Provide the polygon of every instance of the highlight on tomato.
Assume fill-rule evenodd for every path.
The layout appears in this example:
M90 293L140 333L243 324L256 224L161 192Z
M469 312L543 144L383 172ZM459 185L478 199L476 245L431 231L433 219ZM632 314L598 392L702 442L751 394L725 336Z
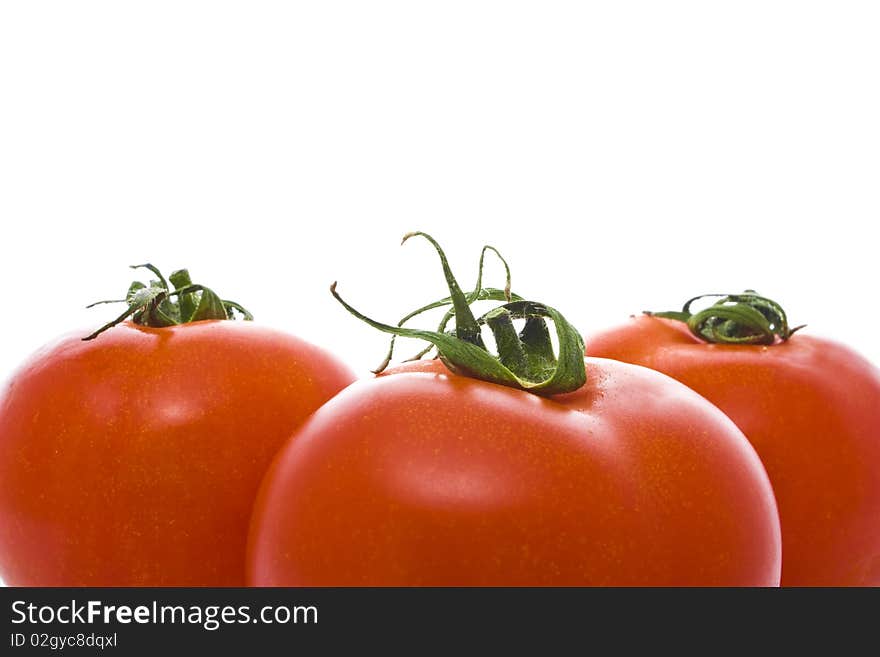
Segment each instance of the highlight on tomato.
M772 489L756 453L730 419L686 386L652 370L605 359L583 357L583 338L557 309L516 296L506 289L482 287L482 268L473 292L462 292L438 243L425 233L412 233L429 241L439 256L450 295L410 314L395 326L373 321L350 306L332 286L333 295L352 315L393 336L417 337L436 347L439 358L409 362L347 387L308 419L278 453L262 483L252 518L247 560L249 584L262 586L411 585L778 585L781 564L779 522ZM427 309L449 307L437 332L403 326ZM470 306L478 300L502 302L477 318ZM554 351L551 324L559 347Z
M701 296L689 300L681 311L643 314L623 324L590 336L585 353L645 366L674 377L714 403L739 426L757 451L769 475L777 499L781 519L783 555L782 586L880 586L880 370L846 345L790 327L781 305L750 290L742 294ZM691 307L706 296L719 299L713 304L694 313Z
M158 278L147 285L135 281L124 298L125 313L86 337L81 333L66 335L32 355L0 390L0 576L11 586L232 586L244 584L244 552L250 512L259 482L276 450L306 417L355 378L346 366L325 351L295 337L254 324L249 313L237 303L224 300L207 287L192 284L186 270L174 272L167 281L153 265L142 265Z

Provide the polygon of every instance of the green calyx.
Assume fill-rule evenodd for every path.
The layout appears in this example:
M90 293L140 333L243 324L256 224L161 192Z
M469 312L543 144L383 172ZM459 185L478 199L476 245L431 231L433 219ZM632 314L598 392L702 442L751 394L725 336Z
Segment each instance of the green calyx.
M147 285L139 281L132 282L124 299L100 301L90 304L88 308L102 304L125 303L129 306L122 314L82 339L86 341L96 338L100 334L127 319L139 325L154 327L166 327L203 320L234 319L237 313L246 321L254 320L252 314L236 302L221 299L213 290L202 285L192 283L189 273L184 269L175 271L166 279L153 264L131 265L132 269L145 268L158 277Z
M777 302L759 295L753 290L747 290L741 294L707 294L694 297L686 302L681 311L655 312L644 312L648 315L685 322L695 336L710 343L727 344L772 345L778 342L785 342L797 331L806 325L800 325L790 329L785 312ZM713 305L695 313L691 313L691 304L703 298L719 298Z
M467 294L462 291L452 273L443 250L430 235L420 232L406 234L403 243L415 236L423 237L431 243L439 256L450 295L406 315L396 326L380 323L360 313L339 296L335 282L330 289L334 297L353 315L376 329L392 335L392 343L388 353L376 372L381 372L390 363L396 336L423 339L436 348L440 359L454 373L544 395L560 394L573 391L583 386L586 380L583 339L576 329L556 310L541 303L526 300L510 292L510 269L494 247L485 247L481 253L478 279L474 290ZM495 253L505 266L507 281L504 290L481 286L484 255L490 250ZM405 323L425 311L450 306L436 331L406 328ZM486 300L507 302L476 318L470 307L473 302ZM488 351L481 334L484 326L489 328L494 336L498 354L494 355ZM547 319L553 321L559 346L559 355L554 353ZM421 358L430 350L430 346L410 360ZM448 322L455 318L455 330L447 330ZM514 320L523 320L522 329L516 330Z

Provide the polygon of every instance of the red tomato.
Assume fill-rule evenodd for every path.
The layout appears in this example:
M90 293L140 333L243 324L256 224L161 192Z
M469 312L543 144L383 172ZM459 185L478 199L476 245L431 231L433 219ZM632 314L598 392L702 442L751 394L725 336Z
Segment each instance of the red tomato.
M714 403L742 429L757 451L768 472L779 505L783 543L782 585L880 585L880 372L857 353L840 344L799 332L785 342L768 346L707 344L692 335L684 323L642 315L622 326L594 335L586 340L588 354L647 366L676 378Z
M317 411L281 450L261 486L252 521L248 555L248 583L255 585L778 585L781 562L778 517L772 491L760 461L739 430L718 410L681 384L650 370L601 359L588 359L588 384L574 392L546 399L523 391L449 373L438 361L412 363L375 379L354 384Z
M164 328L151 328L125 323L86 343L79 334L67 337L35 354L12 378L0 395L0 575L9 585L180 586L203 585L224 586L243 585L245 540L251 507L260 480L278 447L309 414L354 379L348 369L327 353L296 338L251 323L204 321Z

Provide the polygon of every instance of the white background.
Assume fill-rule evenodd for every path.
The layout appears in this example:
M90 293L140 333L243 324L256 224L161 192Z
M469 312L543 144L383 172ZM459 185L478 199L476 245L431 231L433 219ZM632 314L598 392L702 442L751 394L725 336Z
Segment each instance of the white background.
M351 302L376 318L393 321L410 308L446 294L439 268L426 243L396 244L404 231L431 231L446 247L465 288L471 286L480 245L491 242L510 259L516 291L560 308L584 333L620 322L635 311L675 307L691 294L754 288L784 303L794 323L808 322L810 332L840 338L879 363L875 224L880 213L880 14L876 2L477 2L113 2L4 2L0 7L0 274L3 286L0 378L8 376L27 354L59 333L102 323L121 308L82 309L89 301L123 294L132 274L125 266L149 260L167 270L188 266L197 280L248 306L261 322L297 333L336 352L364 375L381 357L385 338L346 315L326 291L333 279ZM489 280L500 286L500 269L492 264Z

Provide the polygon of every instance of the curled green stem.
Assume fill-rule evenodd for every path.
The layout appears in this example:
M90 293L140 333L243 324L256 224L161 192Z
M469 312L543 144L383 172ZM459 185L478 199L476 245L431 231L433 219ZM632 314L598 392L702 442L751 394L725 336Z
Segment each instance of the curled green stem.
M790 328L786 314L780 304L751 290L747 290L740 294L704 294L689 299L684 305L681 311L648 312L644 314L685 322L695 336L707 342L722 344L739 344L772 345L778 342L785 342L797 331L806 325L801 325ZM705 298L719 298L715 303L695 313L691 311L692 303Z
M222 299L212 289L199 284L193 284L187 270L177 270L169 276L173 290L158 268L150 263L133 265L133 269L145 268L158 277L147 285L139 281L132 282L124 299L99 301L89 304L87 308L110 303L127 303L125 312L82 339L90 340L127 319L144 326L164 327L204 320L221 319L234 319L237 312L246 322L253 319L252 314L236 302Z
M337 284L333 283L330 290L339 303L354 316L372 327L395 336L423 339L437 348L439 357L450 370L456 373L544 395L559 394L579 389L586 381L583 339L574 327L556 310L541 303L519 299L500 305L477 319L469 306L475 294L465 295L456 282L442 248L433 238L424 233L409 233L405 239L418 235L428 240L438 254L450 294L448 300L442 300L410 314L414 316L431 307L451 304L455 321L455 331L429 331L401 326L410 316L396 326L381 323L362 314L343 299L336 290ZM482 289L482 279L478 277L477 298L493 299L499 295L505 300L512 296L509 290ZM484 325L494 333L498 355L489 353L481 336ZM558 356L554 354L547 319L554 324L559 347ZM517 333L514 325L515 320L524 320L523 329Z

